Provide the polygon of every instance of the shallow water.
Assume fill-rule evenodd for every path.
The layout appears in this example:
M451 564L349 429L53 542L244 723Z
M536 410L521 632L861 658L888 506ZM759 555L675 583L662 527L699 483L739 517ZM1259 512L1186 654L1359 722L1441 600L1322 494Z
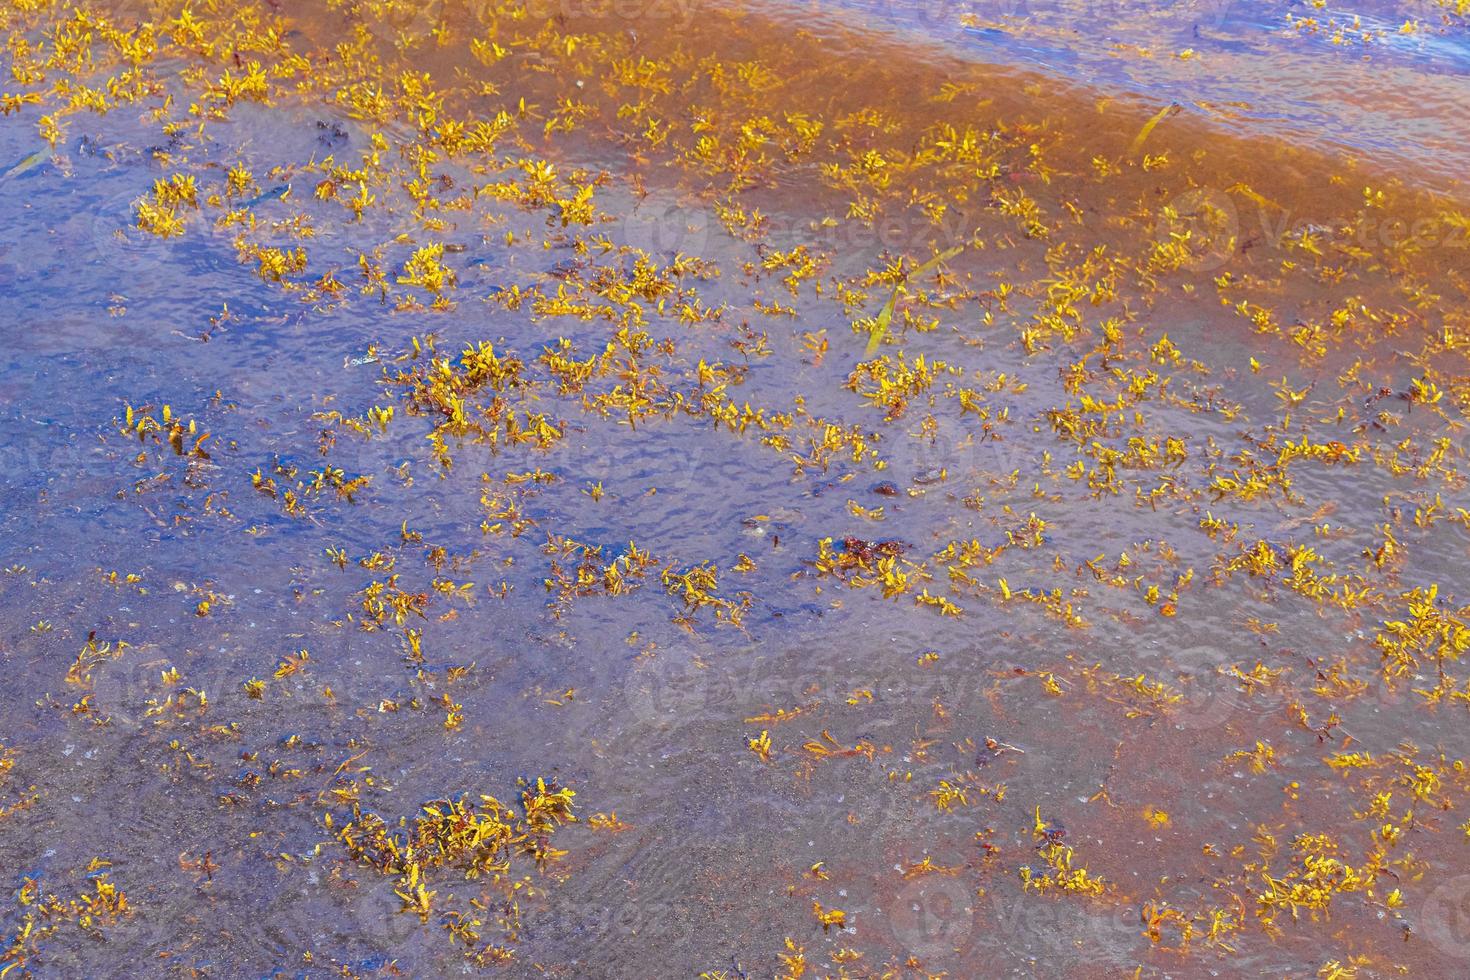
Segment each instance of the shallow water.
M0 388L4 417L0 825L6 975L429 975L486 971L518 976L1459 976L1470 962L1465 669L1465 267L1463 21L1432 6L1363 8L1364 23L1424 22L1414 33L1336 44L1285 19L1344 12L1272 5L1069 8L668 5L514 6L106 7L74 22L62 7L6 12L12 89L44 93L0 124L0 265L11 328ZM140 36L147 91L99 116L81 98L49 147L42 118L73 98L56 83L116 78ZM429 826L421 805L484 794L505 847L466 837L474 812ZM889 297L892 322L864 353ZM575 801L537 817L559 787Z
M1176 100L1208 118L1224 132L1269 133L1279 138L1306 141L1386 164L1411 168L1417 180L1460 187L1465 169L1465 115L1460 110L1470 58L1462 20L1453 15L1453 6L1430 3L1260 3L1247 0L1190 0L1174 3L1072 3L1065 0L943 0L926 4L853 3L832 5L872 27L898 32L924 46L938 44L967 58L1039 68L1108 93L1131 92L1165 101ZM818 19L829 8L816 5Z

